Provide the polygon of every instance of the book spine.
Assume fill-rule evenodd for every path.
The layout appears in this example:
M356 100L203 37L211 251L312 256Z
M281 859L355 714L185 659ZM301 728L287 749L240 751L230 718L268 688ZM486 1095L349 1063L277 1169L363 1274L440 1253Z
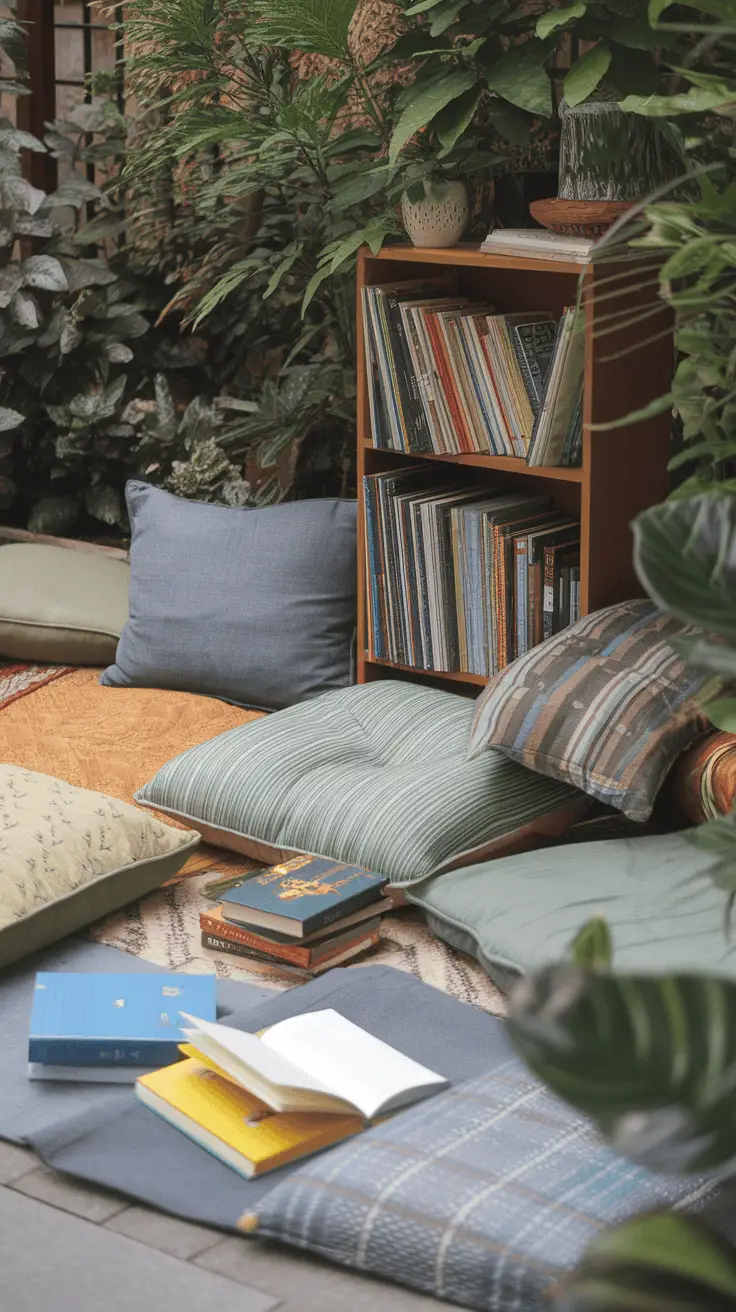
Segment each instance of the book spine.
M216 935L203 931L201 937L201 943L203 948L213 951L225 952L252 961L259 966L295 976L304 980L310 977L309 971L275 959L266 961L264 954L255 949L239 943L234 942L220 935Z
M177 1055L176 1039L159 1040L113 1039L75 1039L31 1036L29 1042L28 1061L45 1065L142 1066L162 1066L170 1063Z
M515 457L516 452L503 407L499 386L495 374L495 364L492 353L489 335L483 335L481 339L481 345L487 364L488 376L491 386L499 436L502 448L499 454Z
M430 342L436 370L440 380L451 423L453 445L455 453L472 452L472 442L468 433L458 398L455 392L452 370L438 322L438 313L426 311L424 315L426 329Z
M516 657L525 654L528 649L528 626L529 622L528 605L528 537L516 538L515 546L516 560L515 593L516 631Z
M364 477L363 484L365 513L367 589L368 597L368 612L370 617L369 632L369 655L381 659L385 654L384 628L382 620L383 569L380 553L380 541L374 492L374 480L370 477Z
M352 894L343 905L332 907L304 919L302 925L304 935L313 933L341 919L344 915L358 910L374 901L378 901L383 894L383 884L378 885L374 884L367 887L361 892Z
M535 421L539 412L539 397L532 372L519 333L515 331L509 334L512 348L516 357Z
M540 562L536 562L529 565L528 570L529 581L528 585L529 593L528 648L536 647L543 639L543 624L542 567Z
M210 917L205 913L200 913L200 930L214 936L226 939L236 945L254 950L303 968L308 968L311 960L311 949L304 947L281 944L265 940L258 935L238 926L229 924L225 926L218 919Z
M372 441L375 448L383 448L388 445L385 432L386 419L383 404L378 366L371 321L369 298L370 288L363 288L362 297L364 345L368 386L369 411Z
M410 352L414 367L417 385L424 408L430 437L430 450L438 454L444 451L432 377L427 360L424 342L420 329L421 310L405 304L402 308L402 318L405 325Z
M555 547L545 547L544 552L543 581L543 639L545 640L552 636L554 631L555 560Z
M426 452L433 450L423 407L420 402L417 385L407 341L398 296L386 293L387 316L397 377L400 405L403 415L407 451Z

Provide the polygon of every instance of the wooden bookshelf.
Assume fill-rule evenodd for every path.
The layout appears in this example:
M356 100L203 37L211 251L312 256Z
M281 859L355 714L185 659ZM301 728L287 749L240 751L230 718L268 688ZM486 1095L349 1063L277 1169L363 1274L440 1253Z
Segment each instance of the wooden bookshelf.
M486 679L472 674L434 672L397 665L370 655L366 603L367 556L362 477L420 461L447 464L449 482L452 466L461 466L468 479L507 488L523 480L524 491L549 495L558 509L581 519L581 615L643 592L633 570L630 522L639 512L667 496L670 425L669 413L620 428L600 428L623 418L670 390L674 361L670 311L659 298L657 269L647 260L588 265L483 254L475 247L463 246L442 250L396 246L385 248L376 257L364 249L359 255L357 315L358 386L358 681L362 683L385 677L408 678L475 695ZM585 319L585 348L583 458L580 468L530 467L521 459L472 454L450 456L395 452L373 447L370 423L362 319L362 287L424 278L438 271L438 265L451 275L453 290L474 300L492 302L500 312L551 310L559 314L576 300L581 280Z

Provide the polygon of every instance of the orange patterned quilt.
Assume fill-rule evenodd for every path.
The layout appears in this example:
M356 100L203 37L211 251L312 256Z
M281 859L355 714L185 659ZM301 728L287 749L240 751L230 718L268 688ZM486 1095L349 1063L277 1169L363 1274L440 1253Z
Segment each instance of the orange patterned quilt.
M260 715L211 698L162 690L109 688L99 685L99 670L79 669L65 672L36 668L34 676L15 667L12 697L8 672L0 669L0 760L60 778L80 787L98 790L130 803L135 792L171 757ZM184 866L183 875L200 873L215 866L247 870L253 864L203 844ZM8 696L2 697L3 682Z

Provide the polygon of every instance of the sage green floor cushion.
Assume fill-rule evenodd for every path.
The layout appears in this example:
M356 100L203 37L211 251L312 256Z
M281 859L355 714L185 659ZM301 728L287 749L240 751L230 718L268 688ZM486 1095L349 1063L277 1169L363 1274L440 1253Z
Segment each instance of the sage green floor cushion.
M426 910L430 927L448 943L476 957L499 986L507 989L518 976L567 957L571 942L581 926L593 916L604 916L612 932L615 968L627 971L704 971L736 977L736 941L724 933L725 893L714 886L708 874L714 855L696 848L683 834L670 834L602 842L562 845L540 852L518 854L492 863L479 864L430 879L413 889L409 899Z
M102 665L114 659L119 638L128 618L130 567L126 562L99 552L72 549L39 543L14 543L0 547L0 656L39 664Z
M562 832L586 807L586 799L572 787L531 772L493 751L467 761L473 702L460 696L399 681L385 681L335 691L227 732L172 759L136 795L137 802L186 821L210 842L268 861L303 852L361 865L386 875L399 886L469 860L541 841L545 835Z
M0 969L70 934L159 886L177 872L200 841L198 835L166 824L121 801L101 793L81 789L53 777L9 765L0 765Z

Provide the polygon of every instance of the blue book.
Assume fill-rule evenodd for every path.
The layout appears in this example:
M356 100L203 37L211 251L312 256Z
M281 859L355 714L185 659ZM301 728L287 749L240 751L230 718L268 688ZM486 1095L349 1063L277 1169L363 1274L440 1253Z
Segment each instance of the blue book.
M247 878L242 885L226 891L221 897L223 914L233 922L285 934L293 938L302 938L379 899L388 877L355 866L343 864L329 859L304 856L267 869L258 875Z
M162 1066L179 1059L178 1044L185 1041L180 1029L187 1024L180 1015L181 1010L203 1019L216 1021L216 976L145 972L133 974L38 972L36 979L30 1026L29 1062L53 1065L132 1066Z

